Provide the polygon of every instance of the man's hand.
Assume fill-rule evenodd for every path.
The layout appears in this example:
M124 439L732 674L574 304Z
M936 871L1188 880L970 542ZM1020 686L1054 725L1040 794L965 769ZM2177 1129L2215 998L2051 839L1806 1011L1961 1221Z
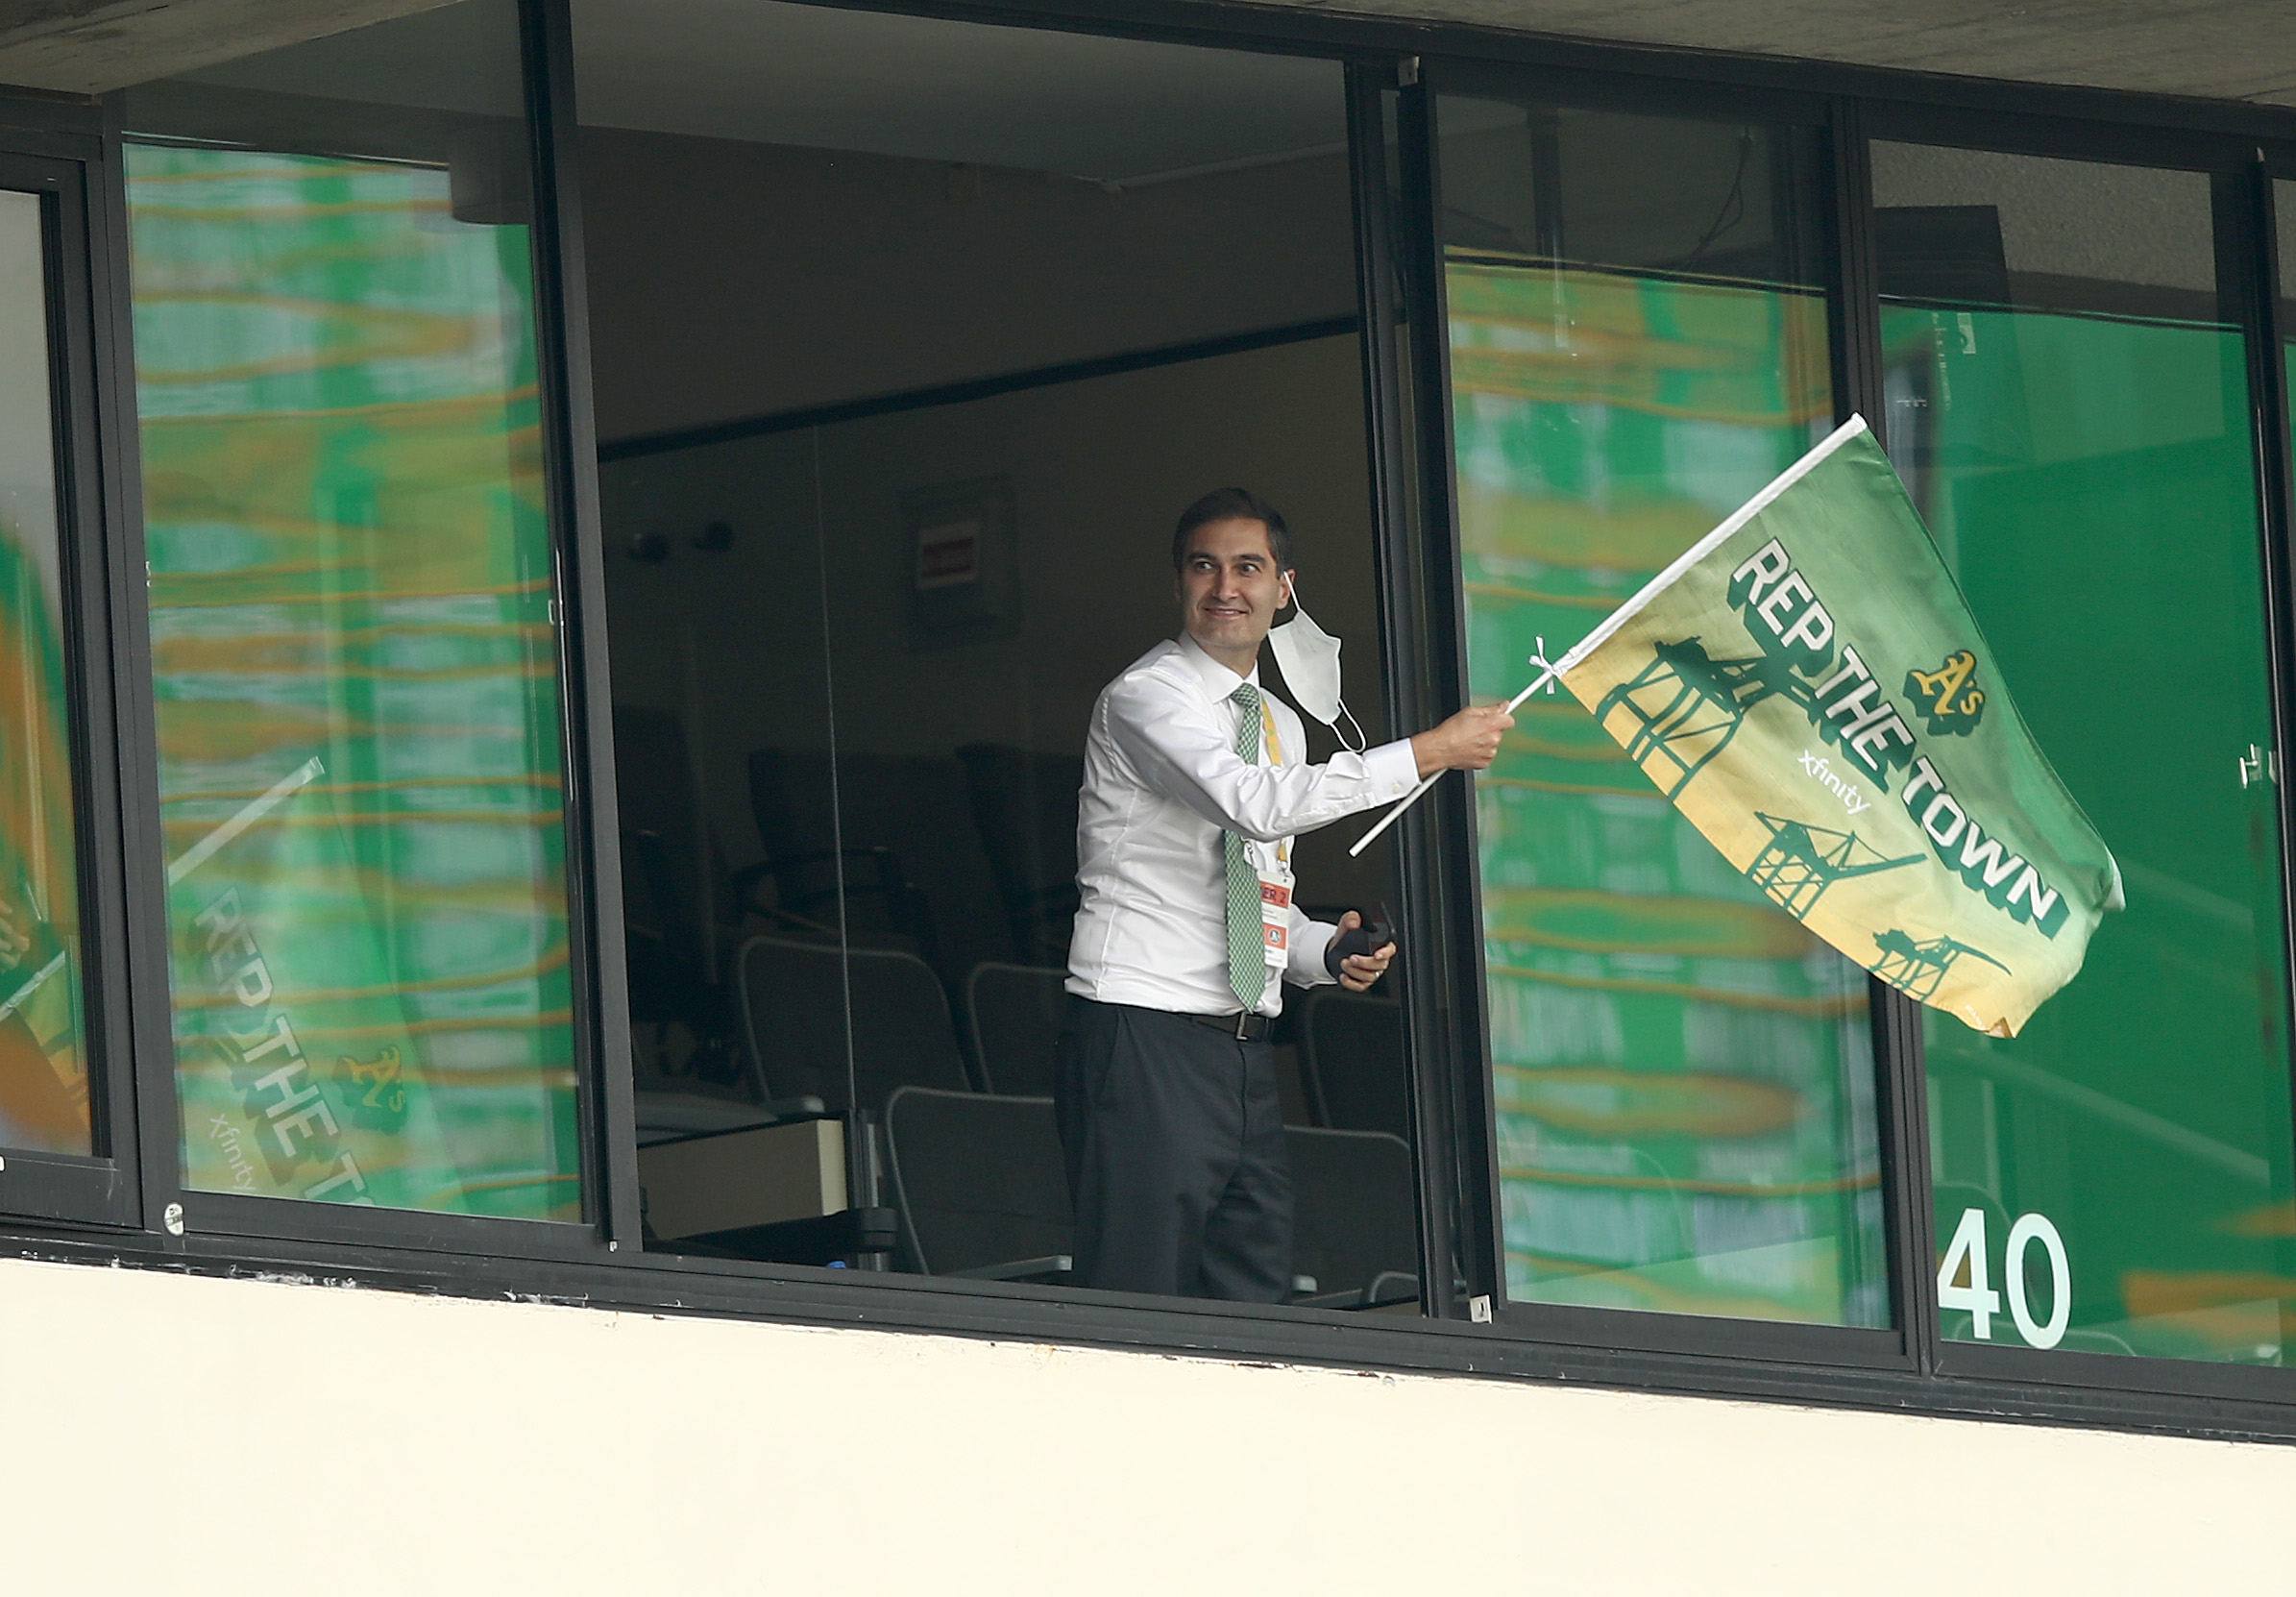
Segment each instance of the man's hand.
M1351 955L1340 961L1338 975L1340 983L1350 991L1359 993L1369 990L1386 970L1398 950L1396 943L1390 942L1368 954ZM1363 924L1358 912L1350 910L1341 917L1335 937Z
M1411 737L1410 741L1421 779L1449 769L1482 770L1493 764L1503 732L1514 725L1514 717L1500 705L1464 708L1435 727Z

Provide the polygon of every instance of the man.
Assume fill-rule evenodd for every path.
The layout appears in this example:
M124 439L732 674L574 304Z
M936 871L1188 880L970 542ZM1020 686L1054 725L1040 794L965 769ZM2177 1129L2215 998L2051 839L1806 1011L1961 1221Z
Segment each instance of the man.
M1268 1028L1282 1008L1281 981L1367 991L1388 968L1395 945L1328 962L1333 938L1361 921L1353 910L1336 925L1309 921L1290 904L1292 836L1404 797L1421 778L1446 769L1486 769L1512 719L1498 708L1471 708L1412 738L1309 766L1299 715L1258 687L1258 655L1276 614L1290 602L1291 545L1282 516L1241 488L1209 494L1182 514L1171 546L1184 635L1154 647L1102 692L1089 725L1078 830L1080 905L1071 948L1068 1011L1056 1052L1056 1102L1076 1216L1076 1279L1080 1285L1173 1295L1280 1302L1291 1287L1291 1189Z

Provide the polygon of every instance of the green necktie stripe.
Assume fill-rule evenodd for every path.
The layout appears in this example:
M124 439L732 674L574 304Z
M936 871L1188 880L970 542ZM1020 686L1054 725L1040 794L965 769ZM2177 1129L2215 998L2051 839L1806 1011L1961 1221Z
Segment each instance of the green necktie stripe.
M1227 877L1229 970L1231 986L1246 1012L1255 1011L1266 987L1267 970L1258 875L1247 855L1244 839L1234 832L1223 832L1222 839ZM1250 764L1261 764L1262 743L1260 699L1258 690L1246 682L1229 697L1241 707L1235 747L1237 754Z

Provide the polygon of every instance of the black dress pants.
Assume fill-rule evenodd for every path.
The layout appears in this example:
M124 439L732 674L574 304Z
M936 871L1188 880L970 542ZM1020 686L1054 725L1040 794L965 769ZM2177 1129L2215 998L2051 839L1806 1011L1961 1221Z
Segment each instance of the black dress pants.
M1075 1281L1082 1286L1149 1293L1276 1303L1288 1295L1292 1267L1293 1198L1272 1046L1264 1042L1244 1042L1185 1017L1150 1009L1097 1003L1071 995L1055 1054L1055 1102L1075 1215Z

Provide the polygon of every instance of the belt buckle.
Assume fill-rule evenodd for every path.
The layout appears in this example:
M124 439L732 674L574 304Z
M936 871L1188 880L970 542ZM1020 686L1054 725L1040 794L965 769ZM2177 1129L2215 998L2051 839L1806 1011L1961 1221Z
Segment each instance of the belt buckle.
M1239 1013L1235 1036L1237 1041L1249 1041L1248 1031L1251 1021L1254 1018L1254 1012L1248 1008Z

